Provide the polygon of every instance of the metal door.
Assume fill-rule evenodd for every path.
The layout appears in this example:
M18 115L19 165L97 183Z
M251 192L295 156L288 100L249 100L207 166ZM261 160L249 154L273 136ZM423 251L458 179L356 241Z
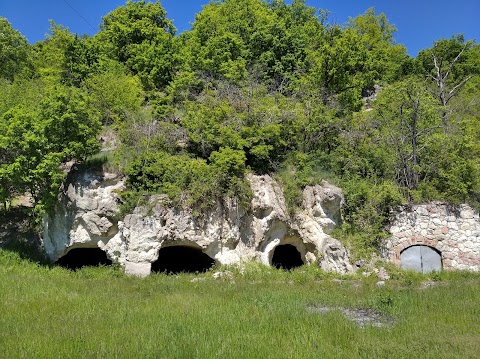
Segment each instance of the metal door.
M440 271L442 267L441 255L437 251L430 247L421 245L416 246L412 246L406 249L401 253L400 257L401 261L401 265L403 269L411 269L420 272L424 273L428 273L434 271Z

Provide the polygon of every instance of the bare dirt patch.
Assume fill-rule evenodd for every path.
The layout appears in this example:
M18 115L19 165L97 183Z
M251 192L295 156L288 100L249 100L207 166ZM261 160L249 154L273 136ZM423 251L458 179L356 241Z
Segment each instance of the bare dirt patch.
M354 322L360 327L372 326L381 328L394 326L395 319L380 312L367 308L357 308L335 307L322 306L314 304L309 304L306 308L310 313L325 314L334 311L339 311L348 319Z

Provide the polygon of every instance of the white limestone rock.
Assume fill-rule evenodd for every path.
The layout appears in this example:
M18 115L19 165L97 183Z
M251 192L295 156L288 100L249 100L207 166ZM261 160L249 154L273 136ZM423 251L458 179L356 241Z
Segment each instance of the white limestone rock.
M105 247L105 243L109 242L118 232L118 196L116 192L124 188L123 181L111 174L97 173L72 173L65 191L60 197L53 216L44 218L43 246L48 257L55 261L73 248L84 247ZM121 248L117 250L121 254Z
M348 259L348 252L340 243L328 234L341 220L340 210L343 203L343 196L340 189L326 182L319 185L306 187L303 192L303 206L293 215L289 214L282 191L277 182L267 175L262 176L248 175L253 194L250 208L244 208L232 199L226 199L214 208L196 217L190 208L174 208L167 206L164 195L151 196L148 206L137 208L123 218L118 218L119 197L116 193L124 187L123 179L97 174L74 174L60 199L53 218L45 218L43 241L47 255L55 261L74 247L98 247L104 250L109 258L119 262L127 273L141 276L148 275L152 264L158 257L159 249L173 245L184 245L200 249L218 263L229 265L255 260L271 266L273 253L278 245L291 244L298 250L304 263L316 263L325 270L343 273L352 272L353 268Z

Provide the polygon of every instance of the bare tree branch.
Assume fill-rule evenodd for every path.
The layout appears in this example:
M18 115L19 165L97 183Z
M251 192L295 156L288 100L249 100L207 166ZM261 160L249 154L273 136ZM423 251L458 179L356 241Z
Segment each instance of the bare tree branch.
M462 88L464 84L474 76L467 76L467 77L463 79L460 83L453 87L453 89L449 91L448 95L447 96L446 103L448 103L452 97L456 94L457 91L461 89Z
M463 53L466 49L468 45L468 43L466 43L462 50L460 52L450 64L446 74L445 73L444 80L446 80L452 69L454 64L458 61L459 58Z

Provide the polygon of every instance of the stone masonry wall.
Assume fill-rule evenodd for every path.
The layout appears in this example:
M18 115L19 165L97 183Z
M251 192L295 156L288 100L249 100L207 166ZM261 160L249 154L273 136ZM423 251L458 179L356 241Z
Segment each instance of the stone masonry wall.
M414 245L424 245L434 248L441 254L443 269L450 270L456 269L463 270L480 271L480 224L479 213L467 205L454 206L439 202L434 202L426 204L399 207L394 212L394 219L389 229L391 236L384 244L384 256L396 264L400 265L400 255L403 250Z

